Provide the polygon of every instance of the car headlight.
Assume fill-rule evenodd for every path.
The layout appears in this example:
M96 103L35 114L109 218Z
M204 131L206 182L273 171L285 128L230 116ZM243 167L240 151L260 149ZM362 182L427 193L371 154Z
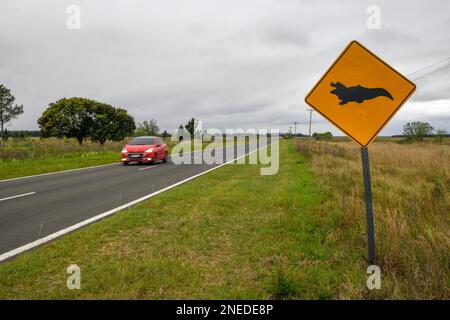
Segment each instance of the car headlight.
M144 151L146 153L150 153L154 151L154 148L150 148Z
M127 153L127 149L125 148L123 148L121 152L123 153Z

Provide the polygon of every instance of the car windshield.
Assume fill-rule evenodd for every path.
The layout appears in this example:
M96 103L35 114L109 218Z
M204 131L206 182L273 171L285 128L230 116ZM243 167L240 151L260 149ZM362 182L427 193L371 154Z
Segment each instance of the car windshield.
M129 145L151 145L155 144L155 139L150 137L135 137L137 138L133 138L128 144Z

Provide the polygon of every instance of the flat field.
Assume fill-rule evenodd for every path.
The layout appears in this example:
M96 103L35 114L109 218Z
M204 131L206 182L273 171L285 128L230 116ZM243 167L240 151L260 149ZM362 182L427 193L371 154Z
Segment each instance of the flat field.
M366 233L359 149L349 142L317 142L299 139L280 141L280 171L274 176L260 176L260 165L228 165L131 208L0 265L0 299L34 298L41 299L197 299L427 299L450 299L449 270L449 179L450 151L447 144L401 144L390 142L376 142L370 147L378 256L376 263L382 270L381 290L367 290ZM67 274L66 269L71 263L81 267L81 290L69 290L66 286Z

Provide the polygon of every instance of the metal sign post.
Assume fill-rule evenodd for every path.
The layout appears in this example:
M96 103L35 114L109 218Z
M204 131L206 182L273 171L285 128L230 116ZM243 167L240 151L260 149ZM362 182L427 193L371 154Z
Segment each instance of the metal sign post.
M414 92L416 88L415 84L402 75L357 41L351 41L322 77L305 97L305 102L357 143L361 148L362 166L365 191L365 203L367 223L368 245L368 262L373 263L375 259L374 223L369 165L368 146L378 135L395 114Z
M374 226L374 222L372 200L371 184L370 175L370 170L369 161L368 148L361 148L361 154L363 174L364 185L365 193L365 203L367 226L368 248L368 261L372 264L375 260L375 245Z

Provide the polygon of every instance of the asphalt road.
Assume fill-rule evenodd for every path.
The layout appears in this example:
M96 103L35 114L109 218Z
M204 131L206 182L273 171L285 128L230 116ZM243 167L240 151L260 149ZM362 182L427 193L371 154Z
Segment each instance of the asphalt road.
M155 165L134 165L124 166L120 163L83 169L8 181L0 181L0 255L4 253L98 215L162 189L217 166L219 164L188 164L176 165L170 160L166 163L159 163ZM246 146L246 153L255 150L257 146ZM198 159L199 155L194 153L190 157ZM224 156L229 149L223 152Z

